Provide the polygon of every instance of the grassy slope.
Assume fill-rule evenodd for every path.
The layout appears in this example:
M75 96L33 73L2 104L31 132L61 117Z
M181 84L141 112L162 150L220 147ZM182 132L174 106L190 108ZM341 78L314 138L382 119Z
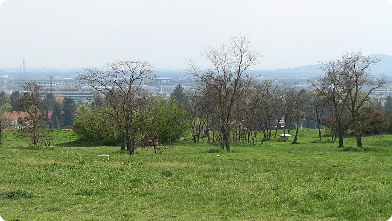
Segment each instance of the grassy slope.
M261 145L245 144L234 144L230 153L222 151L207 143L182 142L160 155L154 155L151 150L138 149L133 157L119 151L119 147L94 146L86 147L70 141L74 140L75 136L72 131L56 131L56 141L51 148L32 148L13 136L11 131L7 131L0 149L0 215L6 220L232 220L387 220L392 214L392 163L390 159L392 152L392 135L364 138L365 149L347 148L351 151L345 151L341 148L336 148L337 144L329 142L311 142L317 139L317 131L301 130L299 139L300 145L287 142L268 141ZM345 146L356 146L352 139L346 139ZM109 157L97 156L108 153Z

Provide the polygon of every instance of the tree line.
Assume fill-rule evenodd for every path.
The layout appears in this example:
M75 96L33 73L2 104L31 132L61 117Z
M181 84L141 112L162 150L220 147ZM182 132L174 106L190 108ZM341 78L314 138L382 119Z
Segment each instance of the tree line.
M80 139L118 144L132 155L137 146L154 146L156 153L160 151L160 144L177 140L186 131L191 131L194 142L205 138L216 143L223 149L230 151L230 141L255 142L258 136L262 136L263 141L276 137L279 129L283 129L285 134L295 130L294 143L298 142L298 130L303 125L308 128L317 128L321 140L321 128L327 128L334 140L339 138L339 147L344 147L343 136L349 128L355 135L358 147L362 146L362 136L367 133L378 133L389 129L390 112L383 112L375 109L388 109L392 102L391 98L383 105L370 98L370 94L385 83L385 79L374 79L371 73L371 66L376 64L379 60L364 56L360 53L346 53L339 59L323 63L321 68L325 73L311 82L313 88L306 90L272 80L264 80L256 73L250 71L261 56L250 49L250 42L246 37L241 36L218 48L209 48L204 51L203 55L211 65L206 69L199 68L196 63L190 61L188 73L196 79L197 85L183 88L180 84L175 88L170 99L165 99L149 93L142 88L155 78L152 64L144 61L120 61L109 64L101 69L86 68L78 77L79 82L95 90L93 101L87 104L80 104L77 111L75 103L72 99L65 98L59 103L50 92L44 99L40 98L40 86L33 82L27 82L24 94L12 93L9 105L13 110L28 112L28 116L20 122L21 130L29 134L35 146L47 140L47 129L72 125ZM0 93L0 102L4 100ZM52 114L49 119L49 110Z
M32 145L50 145L51 139L49 133L50 129L71 128L75 119L77 111L77 106L74 100L71 98L60 95L55 95L51 93L46 93L42 90L42 86L32 81L30 81L23 87L24 91L15 91L10 95L4 92L5 91L0 92L0 105L1 113L0 128L3 129L7 127L18 127L22 137L28 138ZM20 112L25 113L19 117L15 126L13 119L5 114L7 112Z
M260 80L256 75L249 72L250 67L255 65L260 55L250 50L248 39L244 37L234 38L230 45L223 45L219 48L210 48L205 51L204 55L212 66L204 70L199 69L194 63L190 64L190 74L194 76L198 83L196 87L188 91L184 103L192 117L192 126L196 137L200 136L202 130L210 130L217 133L216 140L222 148L230 151L230 141L254 141L259 131L263 133L263 140L269 140L272 136L276 138L280 122L284 120L285 130L295 129L294 144L298 139L298 130L303 123L316 125L321 140L321 133L320 128L323 126L329 130L332 136L339 138L339 147L344 147L343 135L350 128L356 138L358 147L362 147L362 137L365 133L382 131L382 126L378 123L383 115L369 106L376 103L370 98L370 94L376 89L385 84L385 79L374 79L370 68L380 60L365 56L361 52L355 53L345 53L340 59L322 63L324 74L311 81L312 89L306 90L287 85L270 80Z

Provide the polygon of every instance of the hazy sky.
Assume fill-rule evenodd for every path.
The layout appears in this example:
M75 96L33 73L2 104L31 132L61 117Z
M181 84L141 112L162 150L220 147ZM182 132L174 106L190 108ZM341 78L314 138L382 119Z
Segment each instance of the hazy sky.
M392 0L173 0L4 0L0 0L0 68L19 68L24 58L26 62L26 68L67 68L100 67L117 60L147 60L154 64L157 69L175 68L186 69L186 59L193 59L202 64L204 59L200 56L204 48L210 46L216 47L225 42L229 42L233 36L246 35L251 41L251 48L263 55L257 68L262 69L271 69L301 66L340 58L344 52L356 52L361 50L365 55L374 54L383 54L392 55Z

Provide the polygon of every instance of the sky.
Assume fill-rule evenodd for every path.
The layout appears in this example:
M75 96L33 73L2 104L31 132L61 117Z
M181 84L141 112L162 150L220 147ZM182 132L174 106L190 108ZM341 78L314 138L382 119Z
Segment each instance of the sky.
M193 60L202 67L209 65L201 55L206 47L218 47L223 43L228 43L235 36L243 35L250 39L250 48L262 55L254 69L272 70L309 65L340 58L345 52L355 52L362 51L364 55L377 54L392 55L392 0L65 0L61 1L47 0L0 0L0 69L19 68L25 58L26 68L64 68L68 69L89 68L99 68L109 63L120 60L140 60L152 62L157 70L164 70L168 69L183 70L187 69L187 60Z

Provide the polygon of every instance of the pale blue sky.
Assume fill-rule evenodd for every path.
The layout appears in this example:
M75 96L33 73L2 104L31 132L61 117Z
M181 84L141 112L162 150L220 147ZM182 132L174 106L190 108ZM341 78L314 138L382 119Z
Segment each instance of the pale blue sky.
M27 68L67 68L102 67L106 63L118 60L147 60L154 64L157 69L186 69L186 59L193 59L203 65L203 59L200 55L204 48L209 46L218 47L221 43L230 41L231 37L241 34L251 38L251 48L263 55L256 69L272 69L302 66L340 58L344 52L356 52L360 50L365 54L383 54L392 55L392 1L384 0L61 0L0 0L0 70L6 68L19 68L24 57Z

